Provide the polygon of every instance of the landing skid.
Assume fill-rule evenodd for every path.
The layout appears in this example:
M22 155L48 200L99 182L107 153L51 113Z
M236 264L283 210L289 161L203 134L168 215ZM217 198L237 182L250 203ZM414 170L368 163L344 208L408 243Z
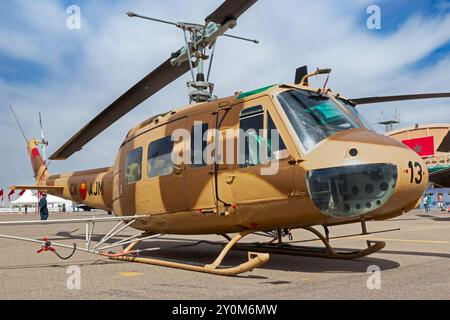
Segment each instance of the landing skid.
M270 255L265 253L248 252L248 261L235 267L220 267L225 257L236 244L237 242L250 233L249 231L244 233L241 233L231 239L221 252L215 261L211 264L200 266L187 263L174 262L160 259L139 257L135 256L136 252L132 249L141 241L139 240L132 244L122 252L118 254L114 253L103 254L101 255L106 256L113 260L143 263L153 265L173 268L191 271L207 273L217 275L228 276L232 276L251 271L254 269L259 267L269 261Z
M302 229L312 232L321 240L324 245L324 248L297 246L282 242L280 236L278 244L273 241L266 243L262 243L242 244L236 245L235 250L243 250L257 252L263 252L288 255L301 256L317 257L335 259L354 259L364 257L372 254L382 249L386 246L386 243L382 241L373 241L367 240L367 248L360 250L336 250L331 245L328 238L312 227L307 227Z

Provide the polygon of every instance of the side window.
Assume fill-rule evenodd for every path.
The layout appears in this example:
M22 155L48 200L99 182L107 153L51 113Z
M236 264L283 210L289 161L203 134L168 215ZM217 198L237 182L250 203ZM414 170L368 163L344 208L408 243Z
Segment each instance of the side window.
M262 163L263 159L264 145L263 146L264 139L263 135L264 123L264 110L262 106L257 106L242 110L240 117L240 130L239 161L240 167L245 167L258 165Z
M206 166L206 162L203 156L204 152L207 147L207 141L204 140L206 132L208 131L208 124L206 123L196 125L192 126L191 137L191 161L192 167L201 167Z
M270 160L275 159L279 159L283 158L283 151L287 149L285 144L281 136L278 133L278 146L274 145L276 144L271 142L276 137L272 136L272 130L277 130L275 131L279 133L279 132L270 114L271 113L267 113L267 125L268 133L267 131L268 136L267 141L268 146L267 149L267 155Z
M125 170L126 182L127 184L131 184L141 180L142 176L142 157L143 151L142 147L137 149L133 150L128 154L126 164Z
M173 143L170 136L151 142L148 150L148 177L153 178L163 176L171 175L173 171L172 154L173 147Z

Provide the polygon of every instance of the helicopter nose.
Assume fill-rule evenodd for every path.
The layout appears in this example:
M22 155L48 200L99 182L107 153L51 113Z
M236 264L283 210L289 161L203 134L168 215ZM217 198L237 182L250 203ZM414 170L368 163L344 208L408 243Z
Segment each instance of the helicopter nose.
M315 205L324 215L335 218L346 217L355 217L363 215L386 216L393 214L397 215L415 208L422 196L428 183L428 173L424 161L413 151L397 141L371 132L355 132L336 137L327 144L323 144L323 148L330 150L336 155L342 155L333 158L329 157L325 159L321 157L322 166L316 166L307 170L307 182L309 194ZM311 158L318 161L324 150L320 148L310 154Z
M429 183L429 177L427 167L422 158L413 151L408 149L404 151L402 159L397 160L399 175L397 183L397 187L394 196L394 201L401 205L401 211L409 211L415 208L418 204Z

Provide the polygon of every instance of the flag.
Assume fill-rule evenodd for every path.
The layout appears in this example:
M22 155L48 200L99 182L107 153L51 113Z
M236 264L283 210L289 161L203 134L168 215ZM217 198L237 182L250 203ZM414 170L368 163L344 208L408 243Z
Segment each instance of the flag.
M435 154L434 137L432 136L428 136L430 137L417 138L413 139L403 140L402 143L409 147L411 149L415 151L420 157L434 156Z
M3 189L0 189L0 195L2 204L4 201L4 193Z
M11 190L8 195L8 201L11 202L11 196L14 195L15 191L16 190Z
M26 190L24 188L18 195L20 197L24 195L22 194L24 194Z

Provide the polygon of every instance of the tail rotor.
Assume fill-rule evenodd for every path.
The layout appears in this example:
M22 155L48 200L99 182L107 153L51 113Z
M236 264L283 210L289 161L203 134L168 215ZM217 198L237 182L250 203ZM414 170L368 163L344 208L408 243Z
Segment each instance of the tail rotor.
M41 134L41 139L40 143L42 147L43 153L44 163L47 163L47 157L46 148L48 145L48 140L45 139L44 131L43 127L42 118L41 112L39 112L39 119Z

